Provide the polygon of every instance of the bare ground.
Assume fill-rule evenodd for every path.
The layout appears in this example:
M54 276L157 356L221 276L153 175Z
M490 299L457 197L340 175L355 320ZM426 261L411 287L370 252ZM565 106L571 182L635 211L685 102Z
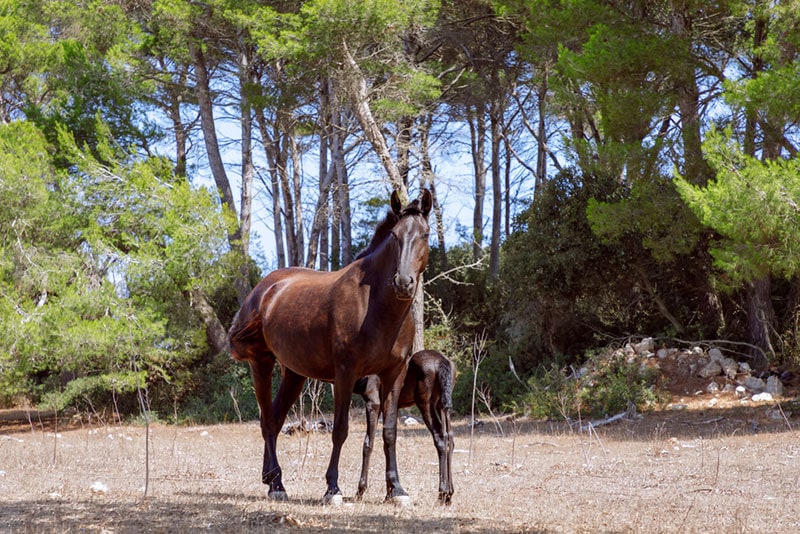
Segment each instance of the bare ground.
M649 412L636 421L620 421L582 433L561 422L503 421L501 430L491 420L476 428L470 454L470 430L464 420L457 421L454 466L456 493L451 507L437 505L437 467L435 450L425 427L401 427L399 434L400 477L413 502L407 509L383 503L383 454L374 454L371 487L364 502L354 502L364 426L355 412L341 462L340 485L347 496L342 507L321 506L325 471L330 451L330 434L318 433L279 437L278 447L290 502L270 502L259 479L263 446L257 424L179 427L152 424L150 431L150 465L146 499L145 427L84 424L56 430L44 420L0 416L0 530L15 532L87 531L118 532L185 532L200 529L213 532L277 531L434 532L800 532L797 502L800 479L800 419L776 417L775 404L742 404L732 397L708 410L708 398L697 396L683 402L687 409Z

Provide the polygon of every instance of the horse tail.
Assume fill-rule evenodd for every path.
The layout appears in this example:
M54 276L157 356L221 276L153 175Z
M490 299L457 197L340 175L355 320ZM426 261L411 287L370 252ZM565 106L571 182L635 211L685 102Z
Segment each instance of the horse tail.
M239 361L247 360L248 351L241 351L240 349L251 345L255 343L263 343L260 317L258 312L258 308L248 306L246 302L235 316L228 334L228 340L233 358Z

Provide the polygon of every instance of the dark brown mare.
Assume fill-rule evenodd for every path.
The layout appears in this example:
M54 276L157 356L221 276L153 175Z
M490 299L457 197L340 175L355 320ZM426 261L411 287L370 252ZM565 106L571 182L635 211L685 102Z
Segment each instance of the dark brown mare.
M398 400L398 408L417 406L432 437L438 454L439 464L439 503L450 504L454 489L451 470L454 441L450 421L450 413L452 406L452 392L455 375L455 369L449 359L436 350L424 350L414 353L408 365L408 370ZM379 412L380 379L375 374L355 382L354 393L361 395L366 403L367 433L364 442L361 474L356 497L361 498L367 489L369 464Z
M322 272L299 268L278 269L266 276L248 296L235 317L229 335L232 357L250 364L260 411L261 430L265 445L262 481L270 486L269 497L282 500L287 498L276 454L276 439L291 406L299 396L307 377L334 383L334 408L333 447L326 475L327 487L323 502L338 504L342 499L338 483L338 466L341 449L348 432L348 414L354 384L360 377L375 374L381 379L380 399L384 421L383 437L386 456L387 499L403 502L409 498L399 483L395 453L397 402L406 372L414 334L414 323L410 309L418 280L428 261L429 214L432 202L430 191L424 190L420 198L403 208L396 192L391 195L391 209L378 227L368 248L351 264L337 272ZM282 376L274 401L271 395L272 370L276 361L280 363Z

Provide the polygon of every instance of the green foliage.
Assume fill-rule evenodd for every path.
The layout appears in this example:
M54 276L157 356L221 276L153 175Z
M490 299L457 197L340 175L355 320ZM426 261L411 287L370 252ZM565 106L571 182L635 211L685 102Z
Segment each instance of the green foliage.
M232 362L228 354L218 354L205 365L194 371L192 379L196 384L181 404L180 416L183 420L206 423L213 422L235 422L241 420L245 421L258 420L259 410L248 365Z
M796 159L760 161L744 154L739 146L720 133L710 133L704 145L709 162L716 172L716 178L705 187L696 187L680 177L675 178L676 187L684 200L702 222L720 234L721 238L711 251L716 263L736 284L770 275L791 277L800 272L800 210L800 164Z
M102 122L95 128L105 136L91 151L80 149L62 129L59 157L72 162L70 174L58 170L51 160L52 148L32 123L14 123L0 127L0 150L4 155L0 164L0 286L2 290L0 350L0 398L7 402L22 396L60 406L90 404L110 394L131 395L131 377L137 376L141 387L183 386L175 381L206 349L205 332L186 302L186 292L197 286L213 292L225 279L225 221L209 191L192 188L185 182L172 179L169 164L160 158L141 159L130 156L108 142L110 135Z
M528 390L520 399L522 410L532 418L557 418L564 419L571 418L577 410L578 402L577 398L578 392L577 384L568 380L566 375L556 363L544 367L530 377L527 382Z
M622 351L615 351L611 356L600 360L595 372L584 378L579 385L578 401L581 414L587 414L592 417L600 417L612 415L625 411L629 404L635 405L638 411L642 411L653 408L658 402L658 396L655 391L654 384L657 373L646 368L636 359L629 361Z
M626 411L629 405L634 405L639 412L654 408L661 403L661 396L654 386L658 372L645 366L636 358L628 359L623 351L606 349L596 355L588 355L584 368L590 371L581 378L569 377L566 369L553 365L543 368L528 380L528 392L524 397L523 406L531 416L570 419L582 417L604 417Z
M660 263L666 263L674 260L680 256L689 254L697 245L703 231L703 227L681 199L672 181L659 176L637 181L623 198L610 202L604 202L594 198L589 199L587 207L587 217L594 233L607 243L619 246L624 244L629 240L635 240Z
M574 173L567 171L552 179L538 195L530 207L517 218L514 231L504 244L501 268L501 283L506 289L504 320L508 337L525 357L518 364L523 372L531 371L545 360L557 354L581 354L593 340L593 330L605 326L612 329L627 322L625 306L620 300L630 288L630 272L625 257L619 249L605 245L594 236L586 216L587 204L591 198L614 199L619 186L612 180L595 177L582 178ZM525 291L514 290L524 286Z

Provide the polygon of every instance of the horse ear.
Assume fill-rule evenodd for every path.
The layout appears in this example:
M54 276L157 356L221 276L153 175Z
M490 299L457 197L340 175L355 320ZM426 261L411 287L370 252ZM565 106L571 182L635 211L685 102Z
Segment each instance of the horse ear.
M394 213L399 216L402 210L402 204L398 194L396 190L391 193L390 204L391 208Z
M428 189L423 189L421 199L421 211L425 217L428 217L432 206L432 195Z

